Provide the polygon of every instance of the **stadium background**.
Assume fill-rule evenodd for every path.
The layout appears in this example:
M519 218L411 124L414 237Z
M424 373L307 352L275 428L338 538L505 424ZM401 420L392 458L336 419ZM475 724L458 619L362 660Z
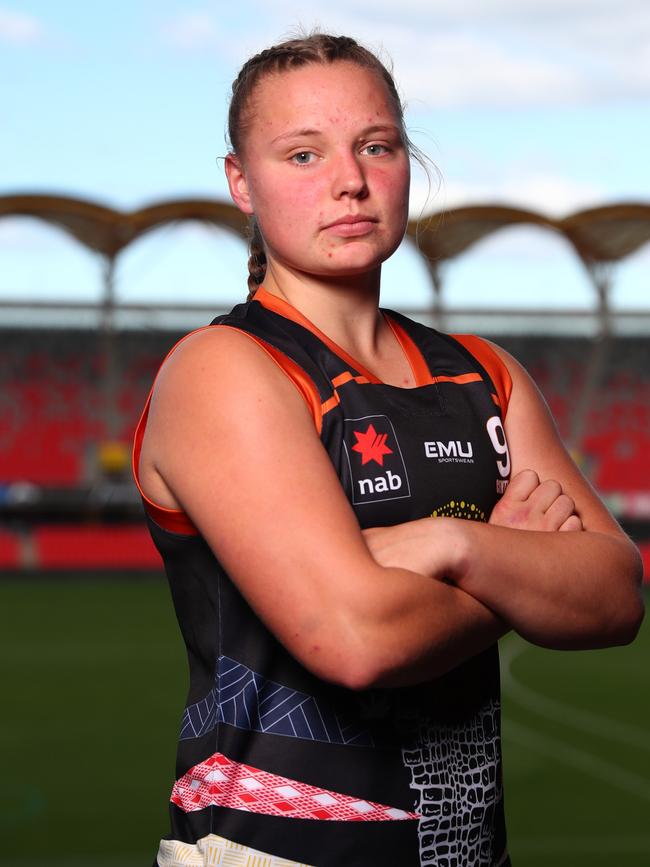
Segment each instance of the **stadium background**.
M128 465L131 434L159 362L179 335L206 322L244 296L239 216L218 198L150 195L139 210L108 208L103 202L121 200L107 184L62 182L53 167L20 184L0 173L0 632L3 708L1 717L3 789L0 799L0 864L21 867L130 867L150 863L156 840L166 829L166 801L173 777L174 747L186 684L186 664L168 593L146 533ZM401 293L405 278L392 276L386 303L449 331L476 331L508 347L535 376L579 462L624 526L641 545L650 575L650 370L648 349L647 258L650 236L650 188L639 167L637 185L583 207L557 192L555 207L494 205L465 196L413 223L405 246L420 266L421 294ZM635 645L600 652L559 653L537 650L511 636L503 642L504 740L507 807L515 867L650 864L647 818L650 796L650 729L648 718L650 628L645 624ZM214 299L148 298L119 291L119 265L131 250L158 236L157 255L188 227L202 234L220 270L204 273ZM527 251L530 232L551 240L551 256L571 261L585 289L581 300L560 299L555 306L533 289L539 259L519 260L520 299L486 271L489 299L474 305L460 301L454 280L465 262L478 261L490 245L504 238ZM76 259L93 262L94 290L82 298L69 291L39 292L59 260L45 256L28 293L16 279L16 262L27 273L40 253L15 241L14 227L45 227L53 247L73 248ZM638 284L633 305L616 304L616 294L634 261ZM0 36L22 32L0 3ZM260 47L284 28L277 24L252 47ZM224 279L232 254L233 244L240 264ZM183 268L192 271L192 252L185 248ZM133 202L143 191L133 182ZM70 283L67 265L59 273Z

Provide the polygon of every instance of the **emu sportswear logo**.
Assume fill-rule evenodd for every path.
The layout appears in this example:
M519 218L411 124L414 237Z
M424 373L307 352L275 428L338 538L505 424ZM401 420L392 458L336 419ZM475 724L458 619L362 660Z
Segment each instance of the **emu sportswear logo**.
M350 471L353 504L361 504L410 497L410 488L403 456L392 423L386 415L374 415L355 419L345 419L344 447Z
M439 463L473 463L473 447L470 441L451 440L446 442L442 441L428 441L424 442L425 454L427 458L436 458Z

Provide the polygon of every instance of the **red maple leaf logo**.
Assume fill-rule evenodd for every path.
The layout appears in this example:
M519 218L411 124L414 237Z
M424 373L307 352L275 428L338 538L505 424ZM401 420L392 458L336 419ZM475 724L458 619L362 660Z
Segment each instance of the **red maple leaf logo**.
M378 434L371 423L365 433L354 431L354 434L357 439L357 443L351 449L362 454L362 466L372 460L382 466L384 455L391 454L394 452L386 444L388 433Z

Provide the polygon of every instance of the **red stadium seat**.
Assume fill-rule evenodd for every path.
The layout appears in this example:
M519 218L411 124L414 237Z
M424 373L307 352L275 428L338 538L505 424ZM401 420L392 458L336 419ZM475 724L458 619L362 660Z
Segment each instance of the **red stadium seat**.
M162 568L161 559L150 538L147 528L143 525L120 526L52 525L35 528L33 535L37 563L41 568L56 569L112 568L153 569Z
M7 569L19 568L20 564L20 546L18 537L14 534L7 531L0 531L0 568Z
M110 438L107 428L106 394L102 385L104 365L96 334L92 332L43 331L35 341L33 335L27 340L24 331L10 329L4 334L0 350L0 482L27 481L47 486L73 486L88 482L94 468L92 458L97 443L116 436L126 442L131 438L159 362L176 338L168 335L120 335L118 389L115 396Z
M129 442L161 359L180 335L154 331L124 331L115 334L117 388L109 415L103 383L105 367L99 335L91 330L44 329L36 335L21 328L2 329L0 344L0 484L27 481L45 487L87 487L96 480L98 445L108 441ZM577 449L583 469L602 494L639 495L650 490L650 371L647 364L647 338L612 338L598 387L585 418L582 440ZM143 526L79 526L49 526L33 530L39 564L55 568L115 567L159 568L159 561ZM555 416L562 436L568 438L583 391L593 341L582 337L492 335L524 364L538 383ZM0 536L0 568L17 564L21 548L11 533Z

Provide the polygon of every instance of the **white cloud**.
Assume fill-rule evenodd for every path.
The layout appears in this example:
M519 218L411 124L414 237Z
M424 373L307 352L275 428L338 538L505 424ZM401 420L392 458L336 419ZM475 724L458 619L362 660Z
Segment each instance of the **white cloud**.
M0 42L18 45L36 44L43 41L45 33L41 22L34 16L9 9L0 6Z
M496 204L522 208L553 217L563 217L575 211L601 205L611 200L605 189L551 172L539 171L528 172L522 170L513 170L506 174L496 172L491 174L489 183L469 180L447 180L443 173L438 184L438 177L433 177L430 189L425 175L418 170L412 175L410 215L412 219L451 208L488 204Z
M461 4L454 0L403 0L398 13L393 0L375 0L370 18L367 5L355 0L330 0L326 9L309 0L280 0L274 7L277 30L265 20L265 35L260 38L259 49L287 29L287 23L302 23L307 29L316 23L326 30L357 36L373 49L384 44L395 62L397 78L410 101L427 107L562 104L577 104L650 95L650 8L646 0L619 0L614 9L610 0L468 0Z
M239 66L252 54L277 40L278 35L273 28L261 26L260 18L264 18L268 10L260 10L260 17L253 14L247 7L228 9L217 6L214 2L201 9L185 9L159 22L156 27L157 35L166 45L183 54L208 54L222 62L226 62L234 76ZM260 35L256 41L256 26L260 31ZM278 34L282 31L283 24L278 26Z
M547 173L533 173L527 174L517 174L495 179L491 185L474 184L470 182L455 182L443 183L443 188L436 202L436 207L444 208L490 203L509 205L539 212L547 216L560 217L580 209L603 205L608 199L606 193L594 185L584 184L569 178Z
M161 34L168 43L184 51L192 51L209 49L220 44L223 36L217 25L217 16L207 11L196 10L181 12L175 16L166 20L161 26Z
M524 105L532 102L557 104L584 98L586 87L574 70L554 60L527 55L520 50L509 50L475 34L457 33L444 36L435 36L422 46L429 59L426 70L417 52L408 51L409 37L406 33L396 44L395 59L400 85L415 110L421 105L429 107L453 107L461 105Z
M510 22L522 22L527 26L546 22L554 26L559 22L566 22L575 19L610 19L625 16L641 19L648 14L647 0L618 0L614 11L611 0L464 0L463 4L454 0L402 0L398 17L413 16L425 17L432 24L438 21L442 23L471 21L502 26ZM330 0L329 7L339 11L348 11L360 15L366 14L369 8L360 0ZM395 16L396 12L393 0L373 0L373 16ZM303 11L310 6L309 0L303 0L300 7ZM284 2L285 10L293 5L289 2Z

